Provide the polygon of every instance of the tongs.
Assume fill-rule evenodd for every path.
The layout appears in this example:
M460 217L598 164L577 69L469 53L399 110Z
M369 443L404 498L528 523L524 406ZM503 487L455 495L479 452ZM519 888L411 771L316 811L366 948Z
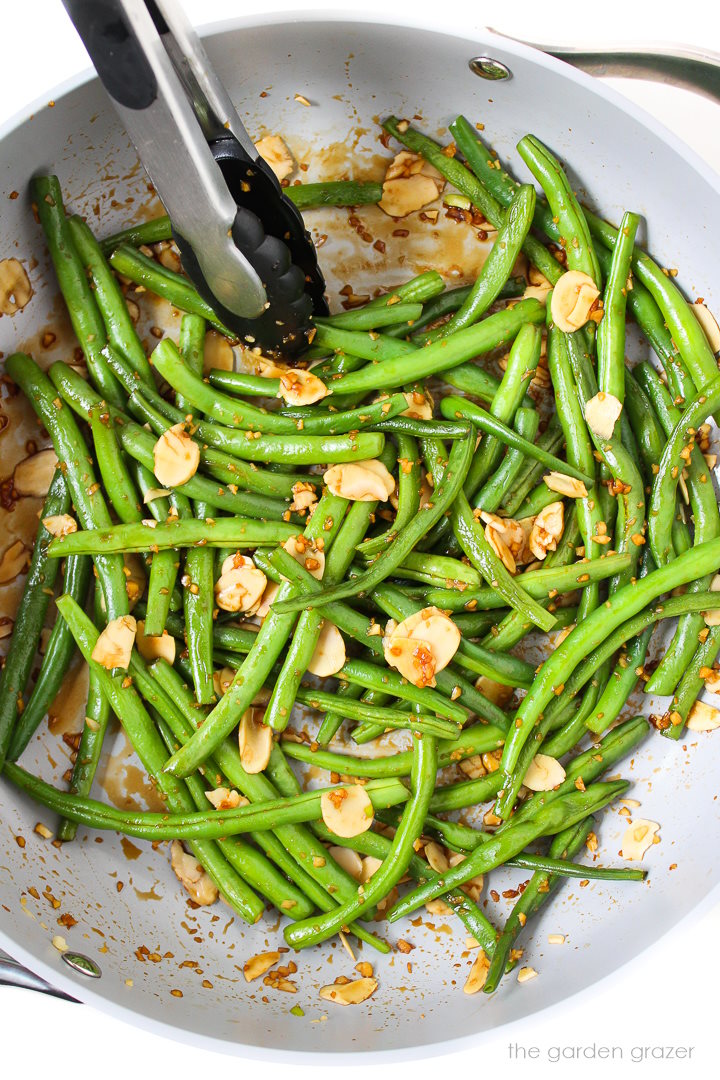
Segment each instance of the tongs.
M285 197L274 173L258 154L208 56L176 0L62 0L170 218L184 270L196 288L239 339L273 354L292 355L308 343L312 314L327 314L323 280L312 241L294 204Z

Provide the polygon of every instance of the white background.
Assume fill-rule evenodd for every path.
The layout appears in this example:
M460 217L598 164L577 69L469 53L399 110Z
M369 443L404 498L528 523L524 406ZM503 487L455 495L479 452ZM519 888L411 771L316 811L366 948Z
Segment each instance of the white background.
M605 1074L611 1069L615 1077L689 1074L700 1077L717 1075L717 1025L720 906L690 919L652 950L610 980L560 1008L510 1028L470 1050L420 1062L372 1067L377 1080L411 1076L416 1080L443 1072L520 1076L532 1071L533 1077ZM22 1063L23 1075L67 1078L89 1073L107 1080L140 1072L141 1077L217 1076L229 1069L262 1071L264 1080L274 1080L290 1071L289 1066L234 1061L140 1032L86 1008L0 987L3 1074L16 1074ZM454 31L488 23L496 30L539 42L576 43L687 43L720 52L720 16L717 1L605 0L601 4L554 0L546 4L517 0L491 6L464 0L445 6ZM53 87L87 65L87 58L58 0L29 0L2 4L0 124L36 97L50 96ZM720 107L666 88L626 82L618 87L659 116L720 171ZM350 0L303 2L299 0L184 0L185 8L196 25L259 10L353 9ZM621 1046L624 1051L623 1063L587 1061L551 1063L546 1055L550 1047L590 1046L594 1043ZM635 1047L694 1046L691 1062L632 1063L631 1050ZM539 1047L540 1059L518 1063L509 1060L508 1043ZM394 0L392 12L436 11L426 0ZM302 1080L321 1062L291 1069ZM678 893L678 915L693 901Z

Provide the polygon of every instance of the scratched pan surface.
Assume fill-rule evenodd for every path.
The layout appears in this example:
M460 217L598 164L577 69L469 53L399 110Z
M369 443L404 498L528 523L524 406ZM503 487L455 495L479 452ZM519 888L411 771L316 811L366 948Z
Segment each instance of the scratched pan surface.
M644 816L661 822L661 842L645 857L651 876L646 885L567 885L532 927L525 958L541 975L523 986L511 978L491 999L461 993L470 961L461 924L422 912L420 924L383 928L394 942L402 935L416 946L410 956L375 957L367 947L359 955L373 963L381 985L369 1003L342 1009L320 1001L317 988L352 970L352 960L335 943L299 956L295 996L245 982L240 969L250 955L282 943L272 914L249 930L222 903L199 911L188 908L169 867L167 849L80 832L77 842L58 850L32 830L39 820L53 821L0 780L0 945L53 983L98 1007L174 1037L254 1054L428 1054L457 1039L472 1038L567 998L622 966L666 932L717 885L720 829L713 736L692 735L678 745L653 737L623 768ZM291 23L227 25L207 38L210 53L235 100L243 104L251 132L282 132L313 178L382 174L375 118L390 112L422 116L426 131L441 130L459 111L484 124L487 137L512 162L516 139L531 130L571 163L574 183L613 221L628 206L652 222L646 240L662 264L679 268L678 280L690 296L702 295L710 307L720 308L720 275L715 244L720 231L719 181L667 132L606 88L529 50L486 34L472 41L427 28L294 16ZM36 170L56 170L71 205L104 234L154 210L135 156L95 80L58 92L53 108L43 103L6 132L0 152L0 258L18 257L28 269L35 295L21 314L0 319L0 347L5 355L20 345L33 350L42 364L72 352L27 195L27 178ZM437 266L452 280L474 272L483 256L483 244L462 239L457 225L414 223L411 237L396 236L374 208L358 216L377 247L359 237L345 210L313 217L315 234L328 237L320 251L332 295L349 282L357 292L399 282L425 266ZM67 769L69 750L61 734L79 729L83 706L82 672L75 672L54 708L55 721L42 729L22 760L27 767L58 778ZM142 805L151 795L120 734L112 737L101 771L105 796L125 805ZM2 412L11 421L0 434L0 479L7 479L39 431L27 408L3 386ZM26 498L2 513L0 549L31 536L40 501ZM100 964L102 979L90 983L64 966L50 942L56 933ZM483 84L467 68L470 57L486 52L508 63L515 77L508 84ZM616 861L626 819L612 810L599 822L600 858ZM0 616L13 614L21 581L0 585ZM502 892L527 874L495 874L492 886ZM489 915L502 920L512 901L488 902ZM660 711L665 703L636 699L636 711ZM550 932L566 934L564 947L546 945ZM57 337L48 349L41 342L47 330ZM293 99L298 92L313 104L307 109ZM300 1004L304 1017L289 1013Z

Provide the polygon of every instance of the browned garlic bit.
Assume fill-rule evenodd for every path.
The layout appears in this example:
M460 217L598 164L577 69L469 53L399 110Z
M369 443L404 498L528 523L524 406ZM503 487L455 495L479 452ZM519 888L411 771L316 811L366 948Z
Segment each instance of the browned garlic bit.
M353 501L377 501L386 502L394 492L395 482L390 472L381 462L375 459L338 464L326 471L323 477L324 482L332 494Z
M235 355L233 349L227 339L217 331L209 331L205 337L203 359L204 374L212 370L233 371L235 366Z
M560 501L548 505L536 516L529 537L529 548L538 560L544 560L548 552L556 550L558 541L562 535L564 526L564 504Z
M0 584L5 584L13 580L21 572L26 568L28 557L28 552L21 540L16 540L5 550L0 559Z
M176 840L171 844L171 866L177 877L194 902L202 906L212 905L218 898L218 889L212 880L192 854L187 853L180 842Z
M450 618L436 607L428 607L412 615L399 624L389 619L383 640L384 654L387 663L398 671L417 687L436 686L435 674L447 667L458 649L461 638L460 632Z
M431 420L433 417L433 400L428 390L423 393L417 391L408 391L403 394L408 404L408 408L399 415L421 420Z
M322 677L329 677L339 672L345 663L346 657L345 643L342 635L335 625L325 620L321 629L313 655L308 665L308 671L315 675Z
M317 580L321 580L324 572L325 562L324 552L311 540L300 534L289 538L284 542L283 547L287 552Z
M317 503L317 494L314 485L308 482L298 481L292 487L292 492L293 498L289 508L291 512L301 513L308 510L312 511Z
M383 194L378 206L392 218L401 218L428 205L436 200L443 189L445 182L440 172L418 155L402 150L388 167L383 185Z
M223 787L219 787L205 792L208 800L217 810L234 809L240 806L249 805L249 800L239 794L236 790Z
M213 686L215 694L219 698L223 696L227 691L232 683L235 675L234 669L228 667L224 667L218 671L215 671L213 675Z
M216 605L224 611L235 612L251 612L259 606L267 584L266 575L256 567L252 559L238 552L227 557L222 564L221 573L214 587Z
M557 328L564 332L571 333L583 327L589 320L598 321L602 315L602 306L600 300L600 293L591 277L581 271L571 270L563 274L553 288L551 299L551 311L552 319Z
M279 181L286 179L293 172L295 165L291 154L287 146L281 137L275 134L266 136L259 140L255 145L257 152L270 167Z
M77 531L77 522L70 514L57 514L43 519L43 524L49 534L55 537L60 537L68 535Z
M154 473L161 485L171 488L184 484L195 475L200 461L200 449L187 432L184 423L178 423L167 430L157 440L154 447Z
M44 497L48 492L58 461L56 454L53 449L44 449L22 460L16 465L13 475L13 486L16 492L20 495L36 497Z
M529 266L527 276L529 283L523 294L524 298L536 298L542 303L546 303L548 296L552 289L552 285L544 275L533 266Z
M14 258L0 260L0 314L12 316L25 307L33 295L33 291L27 274L21 263Z
M556 471L552 471L542 478L549 490L554 491L564 496L572 498L586 498L588 493L585 484L581 481Z
M703 701L697 700L690 711L687 721L687 729L698 732L705 732L712 731L720 727L720 711L712 706Z
M263 721L264 711L251 706L243 715L239 725L238 739L241 762L246 772L254 774L263 772L269 761L273 743L273 732Z
M601 439L608 439L612 437L615 425L622 411L622 403L613 395L601 391L585 404L585 419L591 431Z
M704 304L700 303L694 303L689 305L690 309L698 320L705 333L707 339L712 351L716 353L720 351L720 328L714 316Z
M247 982L253 981L263 975L279 962L282 954L278 951L271 951L258 954L250 958L243 966L243 973Z
M472 965L463 989L465 994L471 995L480 991L484 986L487 978L490 962L484 951L480 950Z
M164 629L162 635L145 635L145 623L142 619L136 622L136 636L135 643L139 652L143 659L150 663L159 658L166 660L170 664L174 664L176 653L176 646L175 639Z
M125 615L111 620L100 634L92 651L91 658L107 669L119 668L127 669L130 662L137 626L135 618L131 615Z
M378 981L373 978L363 978L347 982L339 982L324 986L320 990L320 996L325 1000L344 1006L361 1003L365 1001L374 993L378 986Z
M333 859L352 877L360 884L363 880L363 860L358 853L349 848L337 846L331 846L328 850Z
M648 850L655 842L655 837L660 827L658 823L644 819L636 819L627 829L623 837L621 852L622 857L629 861L640 861Z
M321 811L323 820L328 829L337 836L348 838L358 835L368 830L373 825L374 813L372 802L363 787L357 783L324 792L321 798Z
M145 589L146 582L143 558L137 553L127 553L123 555L124 571L126 582L126 588L131 610L142 596Z
M523 785L533 792L552 790L565 781L566 771L557 759L543 754L537 754L533 759L523 779Z

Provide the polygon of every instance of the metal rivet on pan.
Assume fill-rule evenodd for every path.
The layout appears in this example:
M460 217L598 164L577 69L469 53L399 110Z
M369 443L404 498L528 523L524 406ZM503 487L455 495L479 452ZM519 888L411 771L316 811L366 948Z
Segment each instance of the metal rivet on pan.
M469 62L469 66L472 72L482 78L488 80L506 80L512 78L512 73L508 67L503 63L489 56L480 56L472 58Z
M91 978L100 978L102 973L100 968L95 961L83 954L75 952L67 951L62 954L62 960L71 968L81 974Z

